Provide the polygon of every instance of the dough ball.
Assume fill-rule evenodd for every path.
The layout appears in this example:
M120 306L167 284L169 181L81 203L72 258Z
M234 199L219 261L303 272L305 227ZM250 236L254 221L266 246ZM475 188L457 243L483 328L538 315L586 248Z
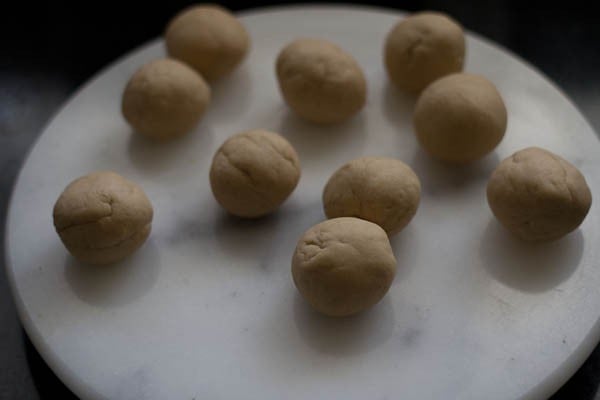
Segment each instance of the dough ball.
M92 264L109 264L125 258L137 250L145 241L150 234L153 215L152 205L141 188L136 184L113 172L95 172L75 180L66 187L55 204L53 212L54 226L64 245L75 258L82 262Z
M462 71L465 57L465 39L462 27L455 21L445 14L433 12L421 12L405 18L395 25L386 37L384 53L385 65L390 79L399 89L414 93L419 92L432 82L446 75Z
M186 63L194 68L205 78L210 81L217 79L232 72L241 62L247 53L250 45L249 35L244 27L237 18L224 8L216 5L200 5L187 8L175 16L168 24L165 35L166 48L169 55Z
M527 241L549 241L557 239L576 229L582 222L590 209L592 197L584 177L576 167L559 156L541 148L531 147L517 152L501 162L492 175L487 186L487 197L490 208L501 224L514 234Z
M390 235L397 233L407 225L416 213L420 199L420 181L411 168L400 160L380 157L363 157L349 162L337 170L328 181L323 192L323 202L325 213L328 218L345 217L357 217L377 224L381 227Z
M292 259L292 274L295 285L304 298L319 312L332 316L345 316L357 313L371 307L380 301L388 291L396 273L396 260L386 233L377 225L361 219L349 217L343 217L328 220L318 224L306 231L298 243Z
M210 171L210 182L212 191L217 202L230 213L237 216L251 218L263 216L274 211L283 203L296 187L300 177L300 163L296 152L289 142L278 134L262 130L252 130L235 135L225 141L217 151L213 159Z
M482 76L461 73L447 76L434 82L423 91L416 104L414 115L414 122L417 139L427 152L439 160L456 163L466 163L479 159L493 150L503 138L507 124L507 110L501 97L494 85Z
M170 59L159 59L146 64L136 71L129 81L124 91L122 101L122 112L125 118L135 131L155 139L171 139L182 135L192 130L203 114L210 100L210 89L200 75L184 64L178 61Z
M280 53L276 62L276 72L281 93L288 106L303 118L313 122L327 124L340 122L349 118L361 110L365 104L367 87L364 75L360 67L354 58L336 45L325 40L311 39L298 39L287 45Z

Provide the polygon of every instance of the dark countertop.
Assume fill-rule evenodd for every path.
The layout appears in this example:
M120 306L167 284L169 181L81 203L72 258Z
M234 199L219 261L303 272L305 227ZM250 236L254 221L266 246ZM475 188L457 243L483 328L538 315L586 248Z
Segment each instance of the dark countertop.
M116 7L110 4L81 2L71 5L52 2L35 5L27 3L3 6L4 19L0 27L0 166L0 216L3 236L7 204L15 178L28 150L47 122L74 90L105 65L137 46L160 35L168 18L188 3L172 1L161 5L150 2L122 2ZM510 1L476 1L433 1L369 2L370 5L391 5L404 10L434 9L447 12L470 30L501 44L532 64L554 81L575 103L596 131L600 131L600 28L597 15L585 2L573 1L566 3ZM4 271L3 257L0 275L0 399L76 399L54 375L28 340L18 320ZM557 400L569 399L600 400L600 346L598 346L579 370L552 399ZM262 1L253 3L227 2L221 3L234 10L279 3ZM1 237L0 252L4 253L4 236Z

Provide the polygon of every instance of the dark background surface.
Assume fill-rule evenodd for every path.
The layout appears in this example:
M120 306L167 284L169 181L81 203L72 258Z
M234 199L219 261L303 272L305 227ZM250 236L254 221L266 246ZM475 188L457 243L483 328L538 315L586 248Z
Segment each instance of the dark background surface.
M2 6L0 28L0 222L2 229L0 252L4 254L4 224L11 187L27 151L50 118L74 90L109 62L145 42L161 34L168 19L188 2L122 2L117 4L81 2L75 4L48 2L41 4L30 2ZM596 13L584 2L484 1L474 2L462 1L423 1L371 2L367 4L387 6L410 11L429 9L445 11L463 24L466 28L503 45L538 68L566 92L596 130L600 131L600 22ZM0 399L76 399L54 375L28 340L18 320L4 271L3 257L0 275ZM571 399L600 400L600 345L571 379L552 399L557 400ZM282 2L221 2L235 11Z

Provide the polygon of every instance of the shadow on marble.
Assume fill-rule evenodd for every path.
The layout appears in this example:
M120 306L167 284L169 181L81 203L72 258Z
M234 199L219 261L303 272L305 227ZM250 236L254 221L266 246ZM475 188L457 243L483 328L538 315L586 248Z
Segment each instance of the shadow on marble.
M296 294L294 301L294 320L301 337L309 346L319 352L340 356L349 356L368 352L381 345L391 338L394 329L395 321L393 309L390 299L386 297L371 309L353 316L337 318L322 315L312 309L300 295Z
M263 260L266 260L271 247L277 240L277 231L279 226L285 219L282 215L281 210L278 210L273 213L263 217L250 219L236 217L225 212L221 211L213 227L216 240L223 252L230 256L241 258L252 258L263 264Z
M579 229L559 240L547 243L533 243L523 241L511 234L494 219L491 219L481 238L480 257L484 266L489 273L504 284L519 290L530 292L540 292L552 289L570 277L579 265L584 250L584 237Z
M135 301L151 290L157 281L161 266L160 252L151 237L138 251L126 259L111 265L97 266L82 264L68 254L65 266L65 272L66 280L74 292L82 301L96 306L107 307L113 307L125 305Z
M388 79L388 81L383 90L383 114L386 119L395 126L397 126L400 134L410 136L416 143L416 139L413 133L413 125L412 121L414 109L416 104L417 96L403 92L393 86Z
M390 238L390 243L391 243L394 255L397 261L397 271L392 285L394 285L401 282L409 276L413 268L418 264L417 259L419 252L419 240L416 234L416 229L414 223L418 224L418 221L414 221L418 216L418 210L417 213L411 222L400 232Z
M308 166L311 160L319 161L332 155L339 150L352 155L348 158L361 156L363 147L366 141L366 116L363 112L344 122L337 124L322 125L313 123L300 118L287 108L283 113L276 131L289 140L299 154L302 167Z
M178 138L167 141L160 141L152 139L131 131L128 146L128 154L133 165L140 172L149 176L156 176L167 171L178 170L194 170L188 166L194 164L195 161L204 158L212 158L212 145L213 136L212 131L203 120L192 131Z
M244 62L240 67L235 70L229 75L210 83L211 91L211 99L205 114L206 119L210 120L226 119L230 119L239 115L249 108L252 91L252 80L247 66ZM231 134L237 133L233 131ZM228 112L221 112L225 110Z
M418 147L410 164L414 171L420 179L422 188L422 195L438 196L449 195L453 193L462 191L474 184L478 184L482 185L482 196L485 197L485 186L489 178L494 170L500 162L498 155L495 151L479 160L468 164L452 164L439 161L430 156L427 152L420 147Z
M162 238L168 245L175 246L186 244L191 241L206 240L214 235L214 229L213 224L202 219L196 216L189 216L189 217L179 219L175 222L172 225L169 233L165 234ZM210 211L218 214L222 211L215 205L214 210L212 208Z

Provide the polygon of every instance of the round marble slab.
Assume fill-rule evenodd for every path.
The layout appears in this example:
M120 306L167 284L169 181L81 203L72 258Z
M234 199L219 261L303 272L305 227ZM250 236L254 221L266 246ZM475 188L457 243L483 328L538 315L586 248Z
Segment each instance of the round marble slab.
M241 14L253 40L251 55L233 75L213 86L213 103L196 131L176 142L157 145L132 134L120 114L120 97L127 79L142 63L165 55L162 41L155 41L116 61L77 92L48 126L29 155L14 190L7 225L7 270L21 319L34 344L59 377L82 399L307 399L418 399L451 398L470 399L545 398L562 385L588 355L599 339L600 289L598 207L595 202L581 229L551 244L529 245L514 240L494 221L485 201L485 181L501 159L526 146L537 145L556 152L577 165L586 176L596 199L600 198L600 145L593 131L571 102L538 72L504 50L470 33L466 70L485 75L497 85L510 112L507 135L495 152L480 162L462 167L448 167L432 160L418 148L410 123L414 100L390 88L381 62L384 36L402 14L368 8L312 7L271 8ZM400 270L387 297L371 311L349 319L329 319L313 313L295 291L290 274L290 257L301 233L324 218L320 202L322 187L331 173L344 162L363 155L395 156L411 165L422 180L423 191L420 209L407 229L392 239ZM67 254L52 226L52 205L67 182L96 169L112 169L142 185L156 207L152 237L136 255L113 267L93 268L80 265ZM214 151L229 135L250 128L265 128L284 134L298 150L303 166L302 180L293 195L276 214L258 221L243 221L226 216L217 206L208 187L208 168ZM323 37L339 44L356 57L368 77L369 91L366 108L350 122L330 127L313 126L297 118L282 104L274 74L274 59L284 44L299 36Z

